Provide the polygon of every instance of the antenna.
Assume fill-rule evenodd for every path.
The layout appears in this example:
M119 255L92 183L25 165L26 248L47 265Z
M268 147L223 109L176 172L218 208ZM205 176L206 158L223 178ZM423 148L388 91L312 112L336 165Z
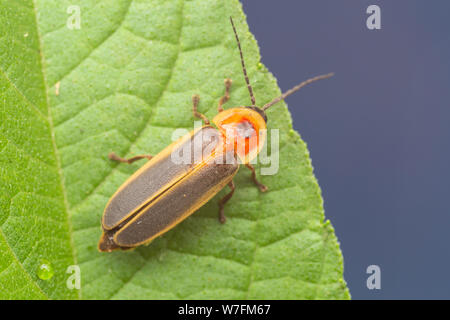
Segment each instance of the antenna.
M250 84L246 69L242 52L239 38L234 24L231 15L230 18L231 23L236 39L239 50L242 66L245 79L252 103L252 106L256 106L256 103L255 98L253 94L253 90Z
M321 75L314 77L302 82L281 95L273 100L262 107L262 110L266 110L273 105L279 102L300 89L305 86L313 82L324 79L332 77L335 73L328 73L330 74Z

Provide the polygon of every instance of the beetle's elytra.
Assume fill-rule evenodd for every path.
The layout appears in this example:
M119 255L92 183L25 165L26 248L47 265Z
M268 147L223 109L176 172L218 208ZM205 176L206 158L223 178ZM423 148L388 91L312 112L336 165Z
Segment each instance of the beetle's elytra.
M197 210L227 185L232 190L219 201L219 222L226 222L223 210L225 203L232 197L235 187L232 179L239 169L239 162L246 165L252 172L252 180L263 193L268 188L257 180L254 168L249 162L257 156L264 144L267 119L265 110L298 90L309 83L332 76L332 74L317 76L301 83L262 107L256 106L255 98L247 74L239 39L231 16L230 21L235 35L240 55L244 75L252 104L224 110L222 105L228 101L232 80L225 79L225 93L218 103L218 113L212 120L214 127L206 117L197 111L200 96L194 95L192 99L194 116L203 120L205 125L193 131L171 144L154 157L147 155L136 156L129 159L123 159L113 153L109 156L111 160L130 163L145 158L150 160L135 173L116 191L107 204L102 217L103 233L98 245L99 251L108 252L119 249L127 250L148 243L175 226ZM185 162L174 161L173 155L184 155ZM194 157L201 154L199 161Z

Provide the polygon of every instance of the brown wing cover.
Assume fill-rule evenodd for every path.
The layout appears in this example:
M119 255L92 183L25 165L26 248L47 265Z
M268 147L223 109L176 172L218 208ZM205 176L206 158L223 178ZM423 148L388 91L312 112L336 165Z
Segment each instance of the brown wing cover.
M151 203L138 214L116 233L113 241L119 246L130 247L145 243L149 241L172 228L191 214L209 200L231 181L234 175L238 172L239 166L233 154L229 153L227 159L234 159L233 163L228 164L217 164L217 159L224 154L211 157L207 162L203 163Z
M146 205L153 199L159 195L185 176L195 168L195 162L199 159L198 154L198 149L205 150L213 150L219 142L221 138L220 133L214 128L210 126L206 126L194 131L168 146L147 163L127 180L112 197L106 206L103 216L102 224L104 230L111 230L132 216L139 210ZM187 155L188 161L181 162L174 162L171 154L174 153L180 156L189 149L191 154Z

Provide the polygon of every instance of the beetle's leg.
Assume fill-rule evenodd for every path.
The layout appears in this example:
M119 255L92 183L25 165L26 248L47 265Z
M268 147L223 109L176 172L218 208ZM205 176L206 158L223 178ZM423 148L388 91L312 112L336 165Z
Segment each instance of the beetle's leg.
M108 156L110 160L126 163L130 164L138 160L146 158L149 160L152 158L152 155L139 155L126 159L127 158L122 158L118 156L113 152L111 152Z
M235 190L235 186L233 181L230 181L228 185L230 188L232 190L221 199L219 201L219 220L221 224L225 223L226 219L226 218L223 211L224 211L224 207L227 201L229 201L233 195Z
M198 96L200 95L193 95L192 97L193 109L193 113L195 117L200 118L204 121L206 125L209 125L210 123L209 119L204 115L198 112L197 109L200 97Z
M268 187L261 183L257 180L256 175L255 168L250 164L246 164L246 167L250 169L252 172L252 179L254 183L259 189L262 192L266 192L268 189Z
M218 107L218 111L219 113L223 111L224 110L222 106L224 104L229 100L230 96L230 90L232 82L232 80L228 78L224 80L225 88L225 94L219 101Z

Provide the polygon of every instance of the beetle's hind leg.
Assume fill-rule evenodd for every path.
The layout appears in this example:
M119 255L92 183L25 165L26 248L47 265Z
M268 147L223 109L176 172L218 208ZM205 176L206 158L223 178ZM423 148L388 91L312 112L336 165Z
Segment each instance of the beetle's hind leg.
M235 185L233 181L231 181L227 184L230 188L232 190L221 199L219 201L219 220L222 224L226 222L226 218L224 214L224 207L226 203L230 200L234 193L235 189Z
M132 164L134 162L145 158L149 160L152 159L152 155L139 155L126 159L127 158L122 158L117 155L113 152L111 152L108 156L110 160L116 161L124 163Z
M200 98L199 95L193 95L192 98L193 107L193 111L194 117L196 117L202 119L205 123L207 125L211 124L210 123L209 119L204 115L197 110Z
M246 164L246 167L251 170L252 174L252 180L257 187L258 187L261 192L266 192L268 189L268 187L261 183L257 180L256 175L255 168L250 164Z
M219 113L223 111L224 110L222 106L224 104L229 100L230 96L230 90L232 82L232 80L228 78L227 77L224 81L225 87L225 92L224 96L219 100L218 109L218 111Z

